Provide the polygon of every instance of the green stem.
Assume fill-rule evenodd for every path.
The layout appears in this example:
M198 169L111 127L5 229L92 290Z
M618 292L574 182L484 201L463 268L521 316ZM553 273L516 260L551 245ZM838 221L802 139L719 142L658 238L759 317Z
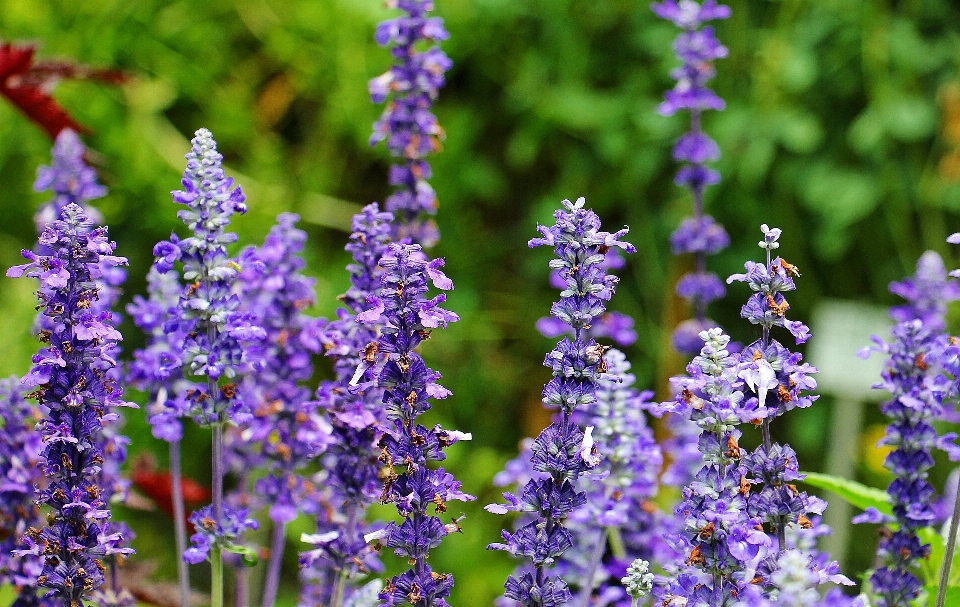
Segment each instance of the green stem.
M936 607L943 607L950 576L956 543L958 522L960 524L960 491L958 491L954 505L947 541L947 544L941 568Z
M211 549L210 553L211 565L211 607L223 607L224 603L223 565L222 560L222 551L219 545L214 545Z
M627 559L627 555L619 527L608 527L608 542L613 556L618 559L623 560Z

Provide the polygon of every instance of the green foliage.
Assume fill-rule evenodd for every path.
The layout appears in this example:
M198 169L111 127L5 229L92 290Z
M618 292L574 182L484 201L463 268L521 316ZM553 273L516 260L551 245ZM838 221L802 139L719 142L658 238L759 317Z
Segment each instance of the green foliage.
M525 249L537 222L545 223L561 199L584 195L611 229L627 223L639 252L629 261L612 307L635 317L641 338L628 352L642 386L659 387L684 364L668 349L669 320L685 316L671 290L690 262L669 257L668 236L691 205L672 181L671 143L685 128L682 117L662 118L655 111L675 62L670 45L675 31L636 0L436 0L452 36L443 46L455 64L436 108L448 139L433 164L443 239L437 248L457 286L448 303L464 319L423 346L455 395L431 412L433 421L474 433L474 441L451 450L451 466L478 501L466 505L465 535L452 539L433 555L437 570L455 572L454 603L488 604L500 591L510 558L481 550L498 536L501 520L482 511L482 504L497 500L490 474L515 452L517 441L545 425L538 394L549 376L540 363L551 345L532 328L557 295L547 287L547 252ZM41 55L127 71L131 80L121 88L89 81L60 83L55 97L93 132L85 138L110 196L99 202L121 254L132 260L126 299L142 291L153 244L178 228L169 192L177 187L190 135L201 125L210 128L248 197L250 212L235 224L243 243L259 242L281 210L300 212L310 236L308 271L317 277L318 313L331 314L347 284L344 251L350 215L363 204L387 196L387 155L365 143L379 109L368 102L365 81L387 69L389 54L371 41L375 24L389 15L379 0L0 0L0 29L7 40L38 40ZM803 271L791 314L805 320L819 296L892 303L886 284L905 275L925 248L955 259L943 241L960 221L960 183L947 162L958 149L949 88L960 81L960 7L945 0L894 3L847 0L752 0L733 3L733 18L716 26L731 55L717 63L716 91L728 101L727 111L706 117L705 128L720 142L722 183L708 192L707 210L727 227L734 245L710 263L721 276L740 270L744 259L756 258L757 227L764 222L784 229L782 253ZM17 250L32 246L32 213L43 197L30 191L36 166L49 161L49 140L5 103L0 103L0 204L6 213L0 229L0 263L18 264ZM0 302L6 321L0 352L0 375L25 372L37 344L29 332L34 303L27 287L0 280ZM755 337L738 316L745 291L735 287L710 313L743 342ZM128 423L137 440L130 452L165 452L133 412ZM192 458L187 473L200 479L210 475L203 458ZM124 328L126 354L143 342L129 322ZM861 562L868 565L874 542L857 542ZM145 542L137 559L158 552ZM816 446L799 459L817 457Z
M820 473L808 472L802 472L806 477L803 482L812 486L829 491L840 497L852 505L863 510L870 508L874 508L884 514L891 515L892 511L889 501L889 496L886 491L864 485L853 480Z

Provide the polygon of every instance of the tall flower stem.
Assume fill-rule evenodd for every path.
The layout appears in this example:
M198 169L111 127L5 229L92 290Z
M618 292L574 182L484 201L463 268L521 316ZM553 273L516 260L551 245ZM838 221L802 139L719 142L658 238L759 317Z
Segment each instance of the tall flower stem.
M349 572L345 569L337 572L333 584L330 607L342 607L344 596L345 588ZM344 527L346 537L353 537L357 532L358 517L360 509L360 505L355 502L350 502L346 505L347 513L347 520Z
M583 607L589 607L591 602L592 595L594 588L594 579L601 560L606 549L609 530L605 527L601 532L598 538L587 569L584 583L579 596L579 604Z
M170 469L172 488L172 496L174 515L175 543L177 552L178 582L181 607L189 607L189 569L182 556L186 548L186 529L185 508L182 483L182 471L180 441L171 441L169 445ZM167 397L164 389L158 399Z
M940 572L936 607L943 607L952 566L953 556L955 551L958 527L960 523L960 491L958 491L953 508L945 552Z
M222 520L223 504L223 478L224 462L223 423L222 419L211 425L212 435L212 509L216 521ZM210 553L211 567L211 607L222 607L224 599L224 588L222 550L218 542L212 546ZM207 383L211 395L216 393L216 384L211 378Z
M284 552L286 524L282 523L274 522L272 533L270 558L269 558L267 575L264 587L262 602L262 607L272 607L275 602L278 590L281 566Z

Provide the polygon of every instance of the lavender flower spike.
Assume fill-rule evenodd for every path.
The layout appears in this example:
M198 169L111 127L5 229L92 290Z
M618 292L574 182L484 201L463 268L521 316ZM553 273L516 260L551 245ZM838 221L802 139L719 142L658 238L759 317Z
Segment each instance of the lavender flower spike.
M737 375L738 357L726 350L730 338L717 327L701 333L700 338L705 342L701 352L687 367L688 377L673 377L676 399L662 405L665 410L692 419L700 429L699 445L703 466L692 483L684 489L675 513L684 519L684 530L672 540L685 558L676 576L669 580L663 592L663 602L700 607L731 605L750 583L744 578L752 563L766 554L771 546L770 539L760 529L761 518L750 513L748 506L751 484L738 441L743 433L736 427L757 417L756 404L745 400L743 390L744 382Z
M19 595L17 605L27 606L37 603L36 589L37 577L42 573L43 563L41 558L33 556L16 557L12 554L28 528L39 524L40 512L34 501L35 486L40 484L42 476L39 466L41 461L42 443L41 436L34 430L40 413L23 398L24 391L19 384L19 378L13 377L0 380L0 408L3 412L3 422L0 426L0 539L0 578L0 584L14 587Z
M728 51L716 38L712 27L701 27L705 22L730 17L730 7L717 4L715 0L704 0L702 5L694 0L665 0L650 7L661 18L671 21L683 31L674 40L674 51L683 64L670 73L676 83L675 87L666 93L664 102L658 108L661 115L668 116L683 110L690 111L690 130L677 141L673 149L673 159L682 164L675 178L676 184L689 189L693 200L693 217L684 220L671 236L671 247L674 254L693 253L695 270L682 277L677 286L677 294L692 303L695 317L680 324L673 333L674 347L683 354L694 354L700 349L699 332L717 324L706 317L707 304L725 295L724 285L716 275L706 271L706 257L728 247L729 238L722 226L704 212L703 194L706 188L719 182L720 174L707 166L707 162L717 160L721 154L718 145L702 131L701 121L704 110L724 110L725 104L706 84L714 75L713 61L727 56Z
M311 403L311 392L304 384L312 375L311 355L319 351L320 345L315 336L320 319L306 316L304 310L314 304L314 281L301 273L306 264L301 256L307 234L296 228L297 214L280 214L262 246L246 248L242 254L241 288L244 294L243 306L266 331L267 337L260 356L262 369L254 376L246 377L241 389L251 401L257 403L252 419L244 426L236 449L244 455L242 460L250 465L239 476L244 479L254 467L266 468L266 475L257 480L255 495L269 506L269 516L273 523L272 543L262 603L266 607L271 607L275 601L285 543L285 527L301 512L316 514L315 506L317 490L305 477L306 467L321 454L331 441L332 428Z
M71 203L81 206L92 223L102 222L101 213L85 203L103 197L107 191L105 187L98 183L96 171L86 164L84 157L86 150L77 134L69 129L64 129L58 134L53 148L51 166L39 166L33 190L40 192L50 190L55 197L39 209L35 217L38 233L42 232L46 224L59 218L64 208Z
M106 228L94 228L80 207L71 203L64 208L60 219L49 224L38 241L52 253L42 256L26 250L21 253L30 263L10 268L6 276L39 278L41 284L37 293L44 316L49 320L49 328L41 331L40 340L48 345L33 357L34 367L20 382L35 389L28 396L36 399L50 411L38 425L44 443L42 469L49 482L39 493L38 504L51 509L48 527L27 529L24 539L26 549L16 552L21 555L45 556L42 573L37 579L38 585L50 589L46 596L64 604L83 605L104 582L103 557L133 552L121 546L124 538L109 526L110 513L104 500L107 490L99 485L100 470L104 457L101 447L104 422L116 417L116 406L136 406L122 400L122 391L109 372L117 365L110 354L121 335L109 324L110 314L91 307L98 295L97 281L104 267L126 265L125 258L113 256L115 244L108 241Z
M188 207L177 214L191 231L191 235L180 240L175 234L154 246L155 266L160 273L170 272L178 260L183 264L182 279L185 284L173 317L165 326L166 331L178 331L185 337L176 351L183 353L169 365L181 368L185 376L204 376L206 385L187 391L183 410L200 424L211 428L213 435L213 500L211 512L215 541L210 547L210 558L213 569L212 605L218 607L223 604L221 551L236 549L231 536L219 534L220 530L235 529L237 520L242 527L246 518L223 506L223 428L226 423L250 419L250 404L245 402L234 383L220 384L221 378L231 379L251 369L254 362L248 352L250 345L266 338L264 330L252 323L252 316L239 310L240 299L231 289L243 268L227 255L226 246L236 241L236 235L225 231L233 213L246 211L245 197L240 187L233 187L233 179L224 175L221 156L209 130L201 129L196 132L181 183L185 189L172 193L174 201ZM201 553L204 546L194 545Z
M379 347L379 323L358 323L355 316L366 309L368 299L379 291L383 269L377 264L386 252L390 239L392 214L380 211L377 204L369 204L353 217L353 230L346 248L353 258L347 269L350 274L350 287L341 299L345 307L338 310L336 319L329 321L320 329L318 337L326 354L334 359L335 380L322 382L317 391L317 401L328 416L333 427L332 442L324 456L327 470L330 508L321 510L317 519L318 533L304 538L317 547L301 554L301 576L303 580L300 604L304 607L320 604L340 607L348 591L347 580L368 572L382 570L382 565L362 537L371 530L364 522L364 511L379 499L381 484L377 477L383 465L377 460L375 445L379 438L379 431L387 422L382 404L383 390L376 385L383 357L377 362ZM371 588L368 583L367 590L354 589L359 601ZM354 383L360 387L350 385L359 366L365 369ZM335 580L332 589L326 581Z
M444 460L446 448L460 440L469 439L469 434L418 425L417 418L431 408L429 398L445 398L451 393L436 382L441 375L427 367L415 349L433 330L460 319L457 315L440 307L447 297L442 293L428 299L429 282L442 291L453 289L453 282L442 273L443 259L426 260L419 245L392 243L378 263L383 270L380 293L367 299L368 309L356 316L358 322L381 325L379 341L371 343L369 350L388 355L376 381L382 389L388 422L383 428L380 459L387 471L381 496L381 503L393 503L404 520L400 525L392 521L383 529L368 535L406 559L413 568L392 578L378 595L385 606L409 604L415 607L447 607L446 599L453 585L452 575L433 572L426 561L430 550L438 546L444 536L460 530L459 517L444 525L439 515L446 512L448 502L475 499L461 491L460 483L441 468L428 467L428 461ZM361 362L361 373L371 367L365 362Z
M619 240L628 229L613 233L601 232L599 218L591 211L584 209L585 200L581 198L574 203L564 199L563 208L555 213L556 224L550 227L537 226L542 237L530 240L529 247L552 246L557 258L550 262L551 268L559 270L566 283L560 301L552 305L551 314L574 328L574 339L564 338L546 358L544 364L553 370L553 377L543 390L543 403L549 407L560 409L560 421L552 423L534 441L531 455L534 471L546 473L546 478L530 478L519 497L505 492L506 505L487 505L486 510L500 514L513 510L535 513L538 517L513 533L503 531L504 542L489 544L488 549L503 550L530 560L534 569L517 577L510 575L505 584L505 597L528 607L551 607L568 602L572 596L564 579L548 574L548 570L573 544L573 536L560 522L587 499L576 487L577 480L583 473L596 467L600 459L593 441L592 426L583 431L571 418L575 407L595 404L599 379L606 369L603 357L605 348L592 340L584 341L584 332L605 309L605 302L614 294L618 278L606 274L601 264L609 248L616 247L630 253L635 251L633 245Z
M895 476L888 489L893 510L892 518L871 509L853 521L893 524L896 528L883 535L878 548L878 566L870 578L877 599L877 607L891 607L910 603L920 595L923 586L917 574L923 559L930 555L930 545L921 542L918 530L934 522L933 498L934 490L928 479L928 472L934 463L932 450L942 449L954 460L960 459L960 449L954 443L956 433L939 436L932 423L944 414L942 401L951 384L944 373L944 365L953 372L958 349L944 335L946 306L949 302L960 298L960 288L948 276L942 260L934 251L928 251L918 261L915 275L899 283L891 283L890 291L906 299L906 305L891 307L891 316L899 322L892 330L893 341L887 344L875 336L875 349L888 357L881 382L874 386L890 393L892 398L880 407L891 422L880 444L892 448L884 464ZM870 349L863 349L862 355L869 355Z
M390 100L375 127L369 142L373 145L384 140L391 154L400 161L390 168L390 183L397 189L385 202L385 208L394 214L396 219L394 238L430 246L439 238L435 223L421 219L422 214L435 214L438 206L436 193L426 180L432 175L425 157L439 150L443 132L430 108L444 82L444 74L452 65L450 59L434 44L449 37L441 19L427 16L433 9L433 0L387 0L387 7L401 9L404 15L383 22L377 26L375 40L382 46L390 45L395 64L385 73L371 80L368 90L375 104ZM417 50L422 41L433 45L425 50Z

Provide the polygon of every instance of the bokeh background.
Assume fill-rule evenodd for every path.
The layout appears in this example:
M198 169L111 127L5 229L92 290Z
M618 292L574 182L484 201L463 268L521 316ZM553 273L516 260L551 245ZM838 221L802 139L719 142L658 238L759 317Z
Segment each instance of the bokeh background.
M484 551L504 522L480 509L500 496L490 479L516 451L518 441L547 423L538 398L549 372L540 363L552 344L533 329L556 295L547 285L547 252L525 247L538 222L548 222L561 199L584 196L611 230L627 223L639 251L628 260L613 307L634 317L640 340L627 350L641 385L666 398L666 379L685 364L669 347L670 328L687 314L671 290L690 262L669 255L668 235L690 210L690 200L672 182L671 144L685 130L685 116L660 117L655 108L671 82L673 26L656 19L645 0L436 0L451 37L442 47L455 62L435 109L447 134L443 151L432 160L442 239L435 249L457 286L448 303L463 319L425 344L424 355L455 394L430 413L431 419L475 436L450 451L449 467L478 500L466 506L465 533L449 539L431 556L435 569L456 574L452 605L490 605L512 565L508 556ZM212 130L233 174L247 192L250 212L235 222L243 244L260 243L279 211L297 211L309 236L308 271L317 278L317 315L330 315L347 284L345 252L350 217L361 205L387 197L387 152L366 144L379 108L369 102L365 83L388 68L390 55L371 40L376 23L394 14L375 0L0 0L0 38L39 43L39 55L125 71L130 79L121 86L85 81L59 83L54 97L91 132L84 136L109 195L97 203L131 268L124 301L143 291L153 244L181 227L168 191L177 188L190 135L202 125ZM809 320L816 306L830 298L884 306L895 303L886 286L908 274L923 250L943 253L949 269L960 264L943 240L960 226L960 7L949 0L737 0L731 18L715 26L731 55L718 62L714 87L729 107L705 117L705 129L720 142L722 183L708 191L707 210L728 228L733 245L709 263L723 277L759 255L760 222L783 228L782 254L804 272L791 301L793 318ZM49 163L49 138L8 104L0 102L0 266L14 265L33 239L32 214L45 197L31 191L37 165ZM23 374L34 351L32 287L25 280L0 280L0 374ZM837 402L826 395L811 410L790 414L778 437L795 445L804 469L820 470ZM170 523L159 511L121 511L138 532L136 562L153 567L155 580L174 577ZM849 452L858 480L884 488L888 480L874 445L883 423L872 405ZM753 328L738 317L747 290L734 286L710 313L739 340L754 340ZM152 438L140 414L127 416L132 458L149 452L165 466L165 446ZM876 531L856 529L844 564L852 576L870 564ZM309 521L292 527L282 604L295 600L296 539ZM208 482L204 432L196 431L188 475ZM125 330L127 352L143 343L132 324ZM329 362L318 359L315 381L329 372ZM950 467L944 463L934 471L940 487Z

